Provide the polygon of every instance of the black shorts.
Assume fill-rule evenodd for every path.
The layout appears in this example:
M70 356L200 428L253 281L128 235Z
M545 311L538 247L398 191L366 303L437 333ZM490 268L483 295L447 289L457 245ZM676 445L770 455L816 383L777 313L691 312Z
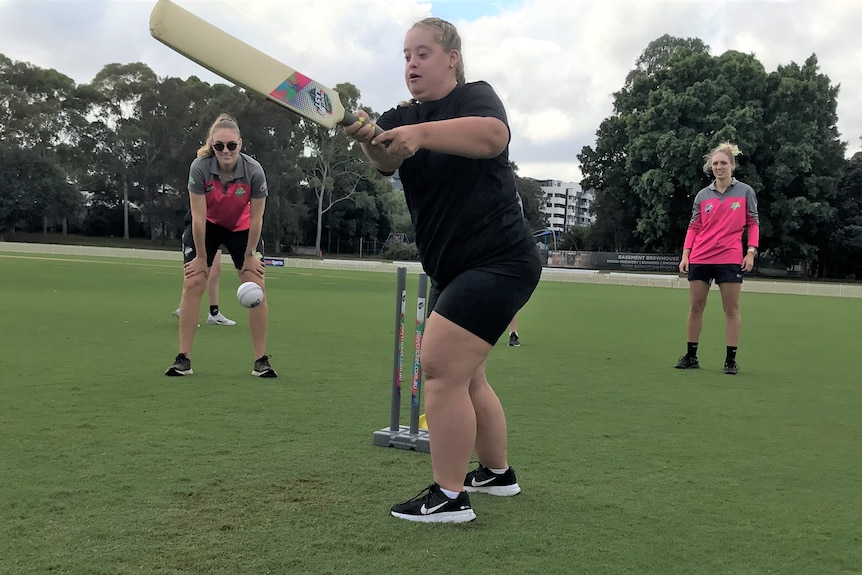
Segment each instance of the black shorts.
M689 264L688 277L689 281L700 280L708 283L714 280L715 284L719 284L727 282L732 283L743 283L743 274L741 264Z
M536 287L541 276L542 264L539 250L535 248L514 258L490 265L474 268L461 273L445 286L438 286L432 281L428 303L428 314L434 311L492 345L504 334L511 320L530 298Z
M207 254L207 267L211 267L218 249L223 247L229 252L237 270L242 268L246 254L249 230L233 231L207 221L206 226L205 245ZM197 257L191 225L187 225L185 229L182 238L183 262L187 263ZM263 254L264 247L263 240L260 239L257 246L257 251Z

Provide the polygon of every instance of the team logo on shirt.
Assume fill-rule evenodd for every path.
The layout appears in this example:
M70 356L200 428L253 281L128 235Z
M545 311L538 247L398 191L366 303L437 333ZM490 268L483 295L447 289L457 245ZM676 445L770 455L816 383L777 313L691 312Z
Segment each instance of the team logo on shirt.
M735 201L737 202L733 202L730 207L731 207L732 210L735 210L741 207L741 202Z
M713 208L713 204L709 203L707 205L706 203L705 212L707 213L711 212L712 208Z
M213 183L209 183L206 187L205 189L205 193L207 193L212 192L214 188L214 184Z
M235 188L235 194L237 197L241 197L246 193L246 189L242 186L240 185Z

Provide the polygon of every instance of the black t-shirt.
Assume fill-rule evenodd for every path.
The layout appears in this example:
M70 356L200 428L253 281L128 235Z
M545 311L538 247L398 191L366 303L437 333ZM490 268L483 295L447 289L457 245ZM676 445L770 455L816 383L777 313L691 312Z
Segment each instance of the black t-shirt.
M399 171L415 233L417 247L426 273L438 284L445 285L463 271L518 256L535 246L532 234L519 206L514 175L509 163L508 147L498 156L491 159L473 159L420 149L415 156L404 161ZM391 109L383 114L377 123L384 130L406 125L471 116L498 118L508 125L504 107L490 85L483 81L459 85L443 99Z

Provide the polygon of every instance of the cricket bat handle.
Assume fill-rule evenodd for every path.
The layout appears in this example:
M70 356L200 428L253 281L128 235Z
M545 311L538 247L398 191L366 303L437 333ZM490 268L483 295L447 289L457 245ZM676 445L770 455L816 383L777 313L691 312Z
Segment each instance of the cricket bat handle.
M359 118L353 114L349 112L345 112L344 117L341 123L344 126L348 126L360 120ZM374 123L374 137L376 137L384 131L378 126Z

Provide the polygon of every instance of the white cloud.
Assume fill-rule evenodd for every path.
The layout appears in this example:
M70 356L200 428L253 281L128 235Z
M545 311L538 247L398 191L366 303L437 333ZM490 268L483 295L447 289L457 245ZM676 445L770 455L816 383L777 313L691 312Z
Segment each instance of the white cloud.
M838 103L838 127L850 153L862 149L862 107L855 104L862 96L862 46L856 35L862 27L862 13L856 0L751 0L716 3L699 0L568 0L418 2L414 0L329 0L314 2L291 0L175 0L180 4L326 85L349 81L361 89L363 102L381 113L409 95L404 85L401 49L404 33L412 22L438 11L445 15L462 13L463 18L446 16L457 23L463 38L468 80L485 79L497 89L509 112L513 135L510 153L522 176L578 181L580 177L576 156L585 145L593 145L598 124L612 112L612 94L619 90L645 45L664 34L702 39L716 55L730 49L755 54L769 72L817 53L822 72L841 87ZM84 84L108 63L146 62L159 76L197 76L213 83L219 79L150 38L147 23L154 0L0 0L0 33L4 39L0 53L14 59L57 70Z

